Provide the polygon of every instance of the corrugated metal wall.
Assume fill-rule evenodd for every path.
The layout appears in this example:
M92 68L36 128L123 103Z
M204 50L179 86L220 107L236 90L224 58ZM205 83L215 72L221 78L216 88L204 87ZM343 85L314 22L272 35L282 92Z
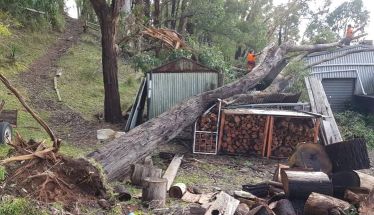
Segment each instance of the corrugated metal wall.
M153 118L157 116L166 111L177 103L191 96L199 94L199 93L214 89L218 87L218 73L212 72L204 72L194 71L196 72L178 73L154 73L148 74L147 78L149 83L148 90L148 98L149 100L148 109L149 107L148 114L149 119Z
M322 82L327 98L333 111L343 111L346 107L347 102L352 102L355 82L355 78L337 78L339 79L331 78L325 78Z
M314 76L321 80L325 78L356 78L355 89L354 93L359 95L364 93L364 91L368 94L374 94L374 51L366 52L356 53L345 56L320 64L316 66L312 67L311 72ZM342 48L338 50L322 52L316 53L308 56L306 60L308 64L317 62L323 59L342 54L347 51L363 49L368 48L373 48L373 46L356 45L358 46L351 46ZM363 91L362 87L365 89Z

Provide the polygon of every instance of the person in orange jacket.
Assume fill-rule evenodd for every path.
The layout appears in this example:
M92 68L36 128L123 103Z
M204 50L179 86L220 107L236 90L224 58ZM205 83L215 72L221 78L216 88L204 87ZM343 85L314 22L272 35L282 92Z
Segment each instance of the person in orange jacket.
M256 60L256 56L253 50L251 50L247 55L247 64L248 72L251 72L252 70L255 66Z
M353 35L354 33L353 28L351 24L349 24L346 31L344 44L346 45L350 45L351 40L353 39Z

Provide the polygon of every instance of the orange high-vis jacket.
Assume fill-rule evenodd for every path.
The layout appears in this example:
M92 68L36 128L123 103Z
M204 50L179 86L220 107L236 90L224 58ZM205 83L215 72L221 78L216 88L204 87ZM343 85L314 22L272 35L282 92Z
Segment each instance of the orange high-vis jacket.
M352 39L353 37L353 28L352 27L348 27L346 33L346 37Z
M254 62L256 61L256 57L255 54L251 53L248 53L247 58L247 62L255 63Z

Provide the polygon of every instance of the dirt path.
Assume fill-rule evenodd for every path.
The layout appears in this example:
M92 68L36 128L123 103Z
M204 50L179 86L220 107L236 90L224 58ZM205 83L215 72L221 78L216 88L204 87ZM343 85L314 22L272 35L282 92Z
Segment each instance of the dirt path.
M96 143L95 133L98 125L94 122L87 121L78 113L74 111L62 102L57 102L57 96L52 97L51 95L55 95L53 78L55 75L59 58L63 56L73 44L76 44L83 30L81 23L78 21L70 18L66 18L66 27L64 32L60 34L56 42L49 47L45 55L36 60L29 68L28 70L20 74L19 78L22 86L27 90L30 102L34 108L41 112L47 112L49 116L48 123L61 139L77 145L86 144L92 144Z

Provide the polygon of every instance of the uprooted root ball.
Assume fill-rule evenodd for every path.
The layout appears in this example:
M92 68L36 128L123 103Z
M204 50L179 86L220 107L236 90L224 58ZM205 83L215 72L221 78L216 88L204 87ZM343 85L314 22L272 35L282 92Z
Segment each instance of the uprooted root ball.
M91 163L84 159L77 159L67 158L57 154L57 159L53 161L49 159L38 159L8 164L6 165L8 174L8 176L4 184L5 185L4 189L0 190L0 194L7 194L25 197L30 197L45 202L60 202L66 205L73 203L89 204L95 202L101 198L105 198L106 192L100 173Z

